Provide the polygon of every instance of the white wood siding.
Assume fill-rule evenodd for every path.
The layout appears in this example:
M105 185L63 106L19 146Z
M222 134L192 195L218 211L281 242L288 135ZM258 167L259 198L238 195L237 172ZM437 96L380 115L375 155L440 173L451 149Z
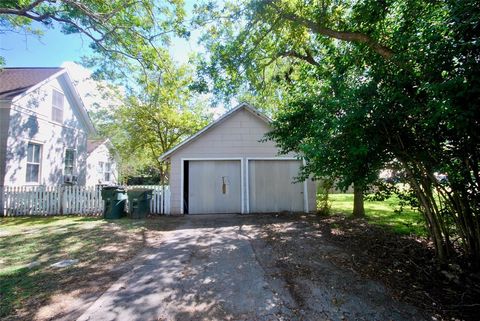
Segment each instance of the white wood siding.
M62 75L49 81L32 92L13 102L10 111L10 118L6 148L4 186L19 186L26 185L26 154L28 142L36 143L42 145L42 156L39 185L51 186L63 184L64 158L66 149L76 149L76 171L79 185L85 185L86 177L86 161L87 131L80 120L80 116L72 106L74 102L67 89L66 81ZM52 122L52 94L53 88L65 95L63 114L63 123Z
M0 101L0 186L3 186L4 182L6 166L6 160L7 148L6 150L7 145L9 125L10 113L10 102L4 102ZM0 202L1 205L1 199Z
M248 167L249 207L248 205L249 212L256 213L281 212L283 211L296 212L301 212L305 211L304 192L304 183L294 183L295 179L299 172L301 161L295 160L248 160Z
M241 160L192 160L188 162L189 166L188 214L225 213L241 213L242 209L241 198Z
M87 158L86 173L87 176L86 181L86 186L93 186L99 184L107 183L114 184L118 184L118 168L117 163L115 159L111 154L108 148L105 143L99 146L93 151L89 154ZM104 162L102 163L110 162L112 167L111 168L111 178L110 182L105 182L103 173L99 173L98 170L97 171L99 162Z
M278 156L278 151L274 143L270 141L266 142L259 142L270 129L268 125L257 116L242 108L220 123L210 129L193 141L176 151L170 158L171 164L170 181L172 214L181 214L181 194L182 158L244 158L263 157L267 158L274 157L284 157L285 155ZM310 180L308 182L309 207L310 211L315 209L315 196L316 188L315 183ZM243 180L246 181L245 170ZM245 195L247 190L243 190Z

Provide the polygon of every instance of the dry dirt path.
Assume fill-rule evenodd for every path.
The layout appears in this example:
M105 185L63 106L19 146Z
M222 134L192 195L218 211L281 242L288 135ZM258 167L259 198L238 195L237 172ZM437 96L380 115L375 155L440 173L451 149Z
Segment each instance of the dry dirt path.
M285 224L284 228L294 228L293 223L281 222L272 217L232 216L185 217L175 230L162 232L161 241L151 243L147 251L140 254L134 267L116 282L84 312L78 320L275 320L422 320L421 316L411 307L394 301L382 285L362 278L350 271L344 271L326 261L310 262L308 257L303 258L320 270L321 279L290 275L286 269L292 267L291 263L302 258L304 251L299 244L297 253L284 253L264 240L265 231L272 224ZM324 244L325 253L332 255L340 251L330 245Z

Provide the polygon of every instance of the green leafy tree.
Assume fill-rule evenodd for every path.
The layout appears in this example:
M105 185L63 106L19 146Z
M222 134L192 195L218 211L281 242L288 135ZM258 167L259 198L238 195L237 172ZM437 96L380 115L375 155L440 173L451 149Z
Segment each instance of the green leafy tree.
M303 155L306 160L306 165L303 170L305 176L313 172L318 180L327 182L332 180L338 188L345 190L352 185L354 189L354 199L353 216L360 217L365 216L364 205L364 193L372 182L376 181L385 161L388 157L382 144L382 138L377 136L375 131L364 125L370 121L364 112L370 108L368 102L355 92L355 81L349 81L350 87L337 90L332 88L336 85L325 81L315 89L310 86L297 85L290 94L288 103L277 116L273 123L273 129L266 137L275 140L283 153L295 152ZM307 91L312 91L316 94L304 95ZM334 68L326 68L330 74ZM336 99L330 99L333 91Z
M86 36L90 41L92 49L112 61L128 58L133 60L148 68L155 59L157 48L168 44L169 36L174 33L181 36L189 34L182 24L185 17L185 13L182 0L152 1L154 0L132 1L114 0L110 1L96 0L61 0L57 1L43 0L7 0L0 3L0 33L21 31L27 33L41 36L46 28L60 27L65 34L79 33Z
M311 1L253 0L226 4L220 11L207 6L197 8L197 21L208 29L204 41L210 51L208 59L200 64L204 73L213 79L212 89L228 98L238 91L247 91L257 95L278 95L279 110L271 137L285 150L295 150L306 154L307 164L305 169L320 177L327 175L344 182L360 180L362 187L371 184L378 169L393 162L399 162L417 198L440 261L445 262L453 252L453 239L457 240L472 264L480 267L480 179L478 166L480 146L479 113L479 33L480 9L476 1L425 1L421 0L361 1ZM441 181L436 180L435 173L445 173L449 179Z
M185 66L178 67L171 60L167 59L162 62L162 69L150 71L146 74L137 69L137 81L135 87L122 97L122 104L114 110L109 119L103 118L103 124L100 129L104 135L110 137L120 154L123 165L123 176L131 176L143 171L149 171L159 177L162 184L168 181L166 164L162 163L158 158L164 153L206 125L211 118L204 103L190 90L189 85L192 81L192 71Z

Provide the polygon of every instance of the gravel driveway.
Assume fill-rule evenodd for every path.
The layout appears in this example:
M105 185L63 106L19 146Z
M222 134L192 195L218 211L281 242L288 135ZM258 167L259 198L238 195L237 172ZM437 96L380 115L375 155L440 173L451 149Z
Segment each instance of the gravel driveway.
M383 286L377 282L362 279L351 271L339 269L327 261L313 262L325 278L321 280L305 278L301 279L286 278L282 272L281 265L283 253L274 253L274 247L263 241L264 228L271 224L285 224L285 228L292 228L292 223L279 221L271 216L259 216L220 215L216 216L199 216L178 218L179 224L171 231L161 232L161 239L152 238L148 248L137 257L137 263L88 308L78 320L315 320L422 320L421 316L414 308L394 301ZM335 247L325 243L325 253L336 253ZM309 295L300 299L299 291ZM294 255L301 256L302 248Z

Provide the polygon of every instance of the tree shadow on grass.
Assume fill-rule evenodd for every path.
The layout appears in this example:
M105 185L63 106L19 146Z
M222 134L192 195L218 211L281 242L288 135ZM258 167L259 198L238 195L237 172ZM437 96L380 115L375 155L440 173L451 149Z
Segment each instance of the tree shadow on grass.
M64 221L66 217L62 216L38 216L32 217L28 216L26 217L4 217L0 218L0 228L4 227L8 227L19 226L19 227L26 226L31 226L44 225L55 224L56 222L60 222ZM74 220L77 218L71 217L68 219Z
M40 315L43 319L67 313L69 309L59 305L63 295L66 302L73 297L77 297L86 304L104 290L126 270L120 266L141 251L144 244L145 231L153 233L160 233L182 229L193 231L206 228L234 227L240 224L251 225L271 224L271 216L237 215L188 217L155 217L142 220L105 220L95 217L59 217L9 218L1 220L8 233L0 236L0 285L1 291L0 318L7 320L31 320ZM51 268L51 264L66 259L78 259L78 263L70 267L59 269ZM78 311L69 311L67 319L78 316ZM25 267L32 262L39 263L29 268Z
M83 293L89 293L92 286L101 287L121 275L109 272L112 265L123 262L133 256L143 245L143 240L139 231L129 233L108 224L95 224L88 226L67 220L67 224L50 226L46 225L32 225L29 220L22 230L14 229L14 232L0 238L0 287L1 291L0 310L0 318L8 320L20 319L32 320L41 307L49 304L52 296L64 293L67 295L72 292ZM79 263L66 268L54 268L49 265L65 259L76 259ZM30 263L34 263L31 268L26 267Z

